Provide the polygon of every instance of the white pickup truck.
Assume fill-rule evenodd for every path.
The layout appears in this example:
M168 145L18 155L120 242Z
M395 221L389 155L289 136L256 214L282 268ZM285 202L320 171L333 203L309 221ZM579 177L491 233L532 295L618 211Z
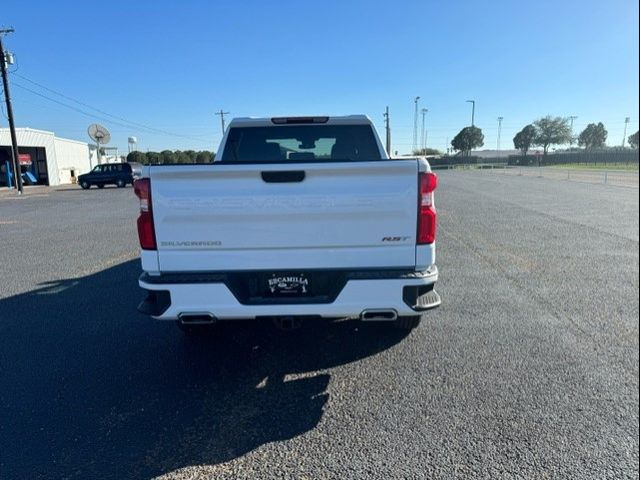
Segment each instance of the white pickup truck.
M296 325L303 318L354 319L392 322L403 329L417 326L424 311L440 306L440 298L434 289L438 274L435 264L436 218L434 199L437 178L424 158L389 159L369 118L362 115L335 117L237 118L230 122L212 164L146 166L134 189L141 202L138 226L143 271L138 283L147 293L138 310L160 320L172 320L188 332L198 331L199 326L221 321L247 319L271 319L283 327Z

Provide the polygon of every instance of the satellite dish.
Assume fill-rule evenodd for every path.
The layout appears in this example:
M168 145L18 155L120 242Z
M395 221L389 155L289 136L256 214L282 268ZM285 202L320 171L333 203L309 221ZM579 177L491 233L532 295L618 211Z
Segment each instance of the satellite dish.
M90 138L94 140L98 144L107 144L111 139L111 135L107 128L101 125L97 124L91 124L88 128L88 134Z
M95 141L97 145L97 154L98 164L102 163L101 160L100 144L107 144L111 139L111 135L105 126L97 124L91 124L88 128L88 133L89 137Z

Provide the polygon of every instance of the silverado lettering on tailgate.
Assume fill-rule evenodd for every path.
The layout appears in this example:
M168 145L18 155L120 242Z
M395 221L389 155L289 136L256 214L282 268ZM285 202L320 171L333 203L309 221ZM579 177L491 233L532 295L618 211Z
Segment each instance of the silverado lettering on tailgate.
M192 248L218 246L222 245L222 241L161 241L160 244L161 247L173 247Z

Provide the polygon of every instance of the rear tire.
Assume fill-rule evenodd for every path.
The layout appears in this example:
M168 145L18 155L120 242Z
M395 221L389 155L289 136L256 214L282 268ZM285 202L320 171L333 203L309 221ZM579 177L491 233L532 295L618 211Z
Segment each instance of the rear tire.
M119 188L124 188L126 186L126 182L124 180L120 179L118 181L117 179L116 186Z
M394 326L399 329L404 330L410 331L418 327L422 319L422 315L417 315L413 316L402 316L398 317L396 321L393 322Z
M188 325L183 323L179 321L176 321L176 326L188 337L192 338L203 337L211 334L214 328L214 324Z

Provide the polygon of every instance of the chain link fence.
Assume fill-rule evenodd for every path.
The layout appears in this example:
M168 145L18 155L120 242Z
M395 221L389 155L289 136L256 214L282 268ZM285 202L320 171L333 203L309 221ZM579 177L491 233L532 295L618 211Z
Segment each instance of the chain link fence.
M622 150L558 153L543 155L512 156L483 158L478 156L463 157L457 156L427 158L434 170L451 169L473 170L503 175L510 175L529 176L595 184L601 184L632 187L638 187L639 183L638 167L639 154L638 150Z
M486 168L480 169L484 172L489 172L502 175L526 176L578 182L593 184L600 184L638 188L639 184L639 176L638 171L610 170L606 169L572 168L566 168L550 166L549 167L521 166L503 166Z

